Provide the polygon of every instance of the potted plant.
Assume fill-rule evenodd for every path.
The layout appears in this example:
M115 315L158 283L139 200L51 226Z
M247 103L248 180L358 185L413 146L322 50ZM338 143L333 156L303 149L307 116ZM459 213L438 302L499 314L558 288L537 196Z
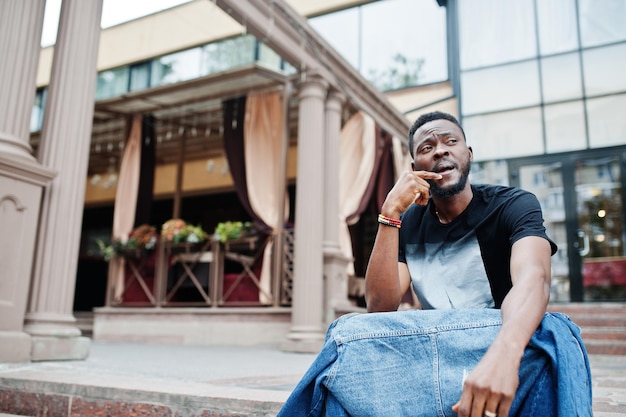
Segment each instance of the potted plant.
M219 222L216 227L214 233L214 238L221 243L224 243L231 240L236 240L241 239L251 234L252 230L252 222L230 221L226 221L224 222Z
M204 242L209 238L209 234L198 225L196 226L192 225L181 219L170 219L163 224L161 230L161 238L171 251L190 251L200 244Z
M140 257L148 256L150 252L154 249L158 240L158 234L156 228L147 224L143 224L132 230L126 240L118 239L113 239L107 244L100 240L97 241L101 253L106 261L108 261L115 256Z

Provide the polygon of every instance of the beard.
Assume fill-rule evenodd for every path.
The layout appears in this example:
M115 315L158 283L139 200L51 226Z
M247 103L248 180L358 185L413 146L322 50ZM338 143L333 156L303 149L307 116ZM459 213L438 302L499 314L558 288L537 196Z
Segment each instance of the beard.
M467 162L461 171L461 175L459 179L456 183L446 187L441 187L436 184L434 180L427 180L430 185L430 192L431 194L440 198L449 198L460 193L465 187L467 183L469 175L470 169L470 164Z

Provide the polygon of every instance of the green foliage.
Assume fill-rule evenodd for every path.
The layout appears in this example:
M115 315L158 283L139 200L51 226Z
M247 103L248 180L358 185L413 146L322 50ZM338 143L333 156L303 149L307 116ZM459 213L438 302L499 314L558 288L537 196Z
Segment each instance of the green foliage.
M226 242L226 241L239 239L245 236L252 230L252 226L251 222L231 221L227 221L218 223L215 229L214 234L214 238L218 241L222 243Z

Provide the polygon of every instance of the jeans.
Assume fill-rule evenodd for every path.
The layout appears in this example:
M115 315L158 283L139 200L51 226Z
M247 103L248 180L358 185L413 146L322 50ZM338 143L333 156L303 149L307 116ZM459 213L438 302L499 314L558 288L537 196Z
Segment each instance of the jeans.
M319 416L343 417L420 416L456 416L451 408L460 398L464 376L472 370L489 348L501 326L501 312L493 309L471 310L414 310L386 313L354 314L343 316L332 323L328 330L323 348L279 412L278 417ZM520 383L509 416L524 417L536 416L583 417L592 416L591 377L587 354L581 339L579 329L567 316L559 313L547 313L526 349L520 365Z

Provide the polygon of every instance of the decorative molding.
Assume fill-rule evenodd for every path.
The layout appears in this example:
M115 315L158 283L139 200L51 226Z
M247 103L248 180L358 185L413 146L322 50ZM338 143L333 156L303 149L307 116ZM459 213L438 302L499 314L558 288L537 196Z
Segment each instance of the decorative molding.
M13 203L17 211L23 211L27 208L20 201L18 197L12 194L8 194L0 198L0 207L5 201L9 201Z

